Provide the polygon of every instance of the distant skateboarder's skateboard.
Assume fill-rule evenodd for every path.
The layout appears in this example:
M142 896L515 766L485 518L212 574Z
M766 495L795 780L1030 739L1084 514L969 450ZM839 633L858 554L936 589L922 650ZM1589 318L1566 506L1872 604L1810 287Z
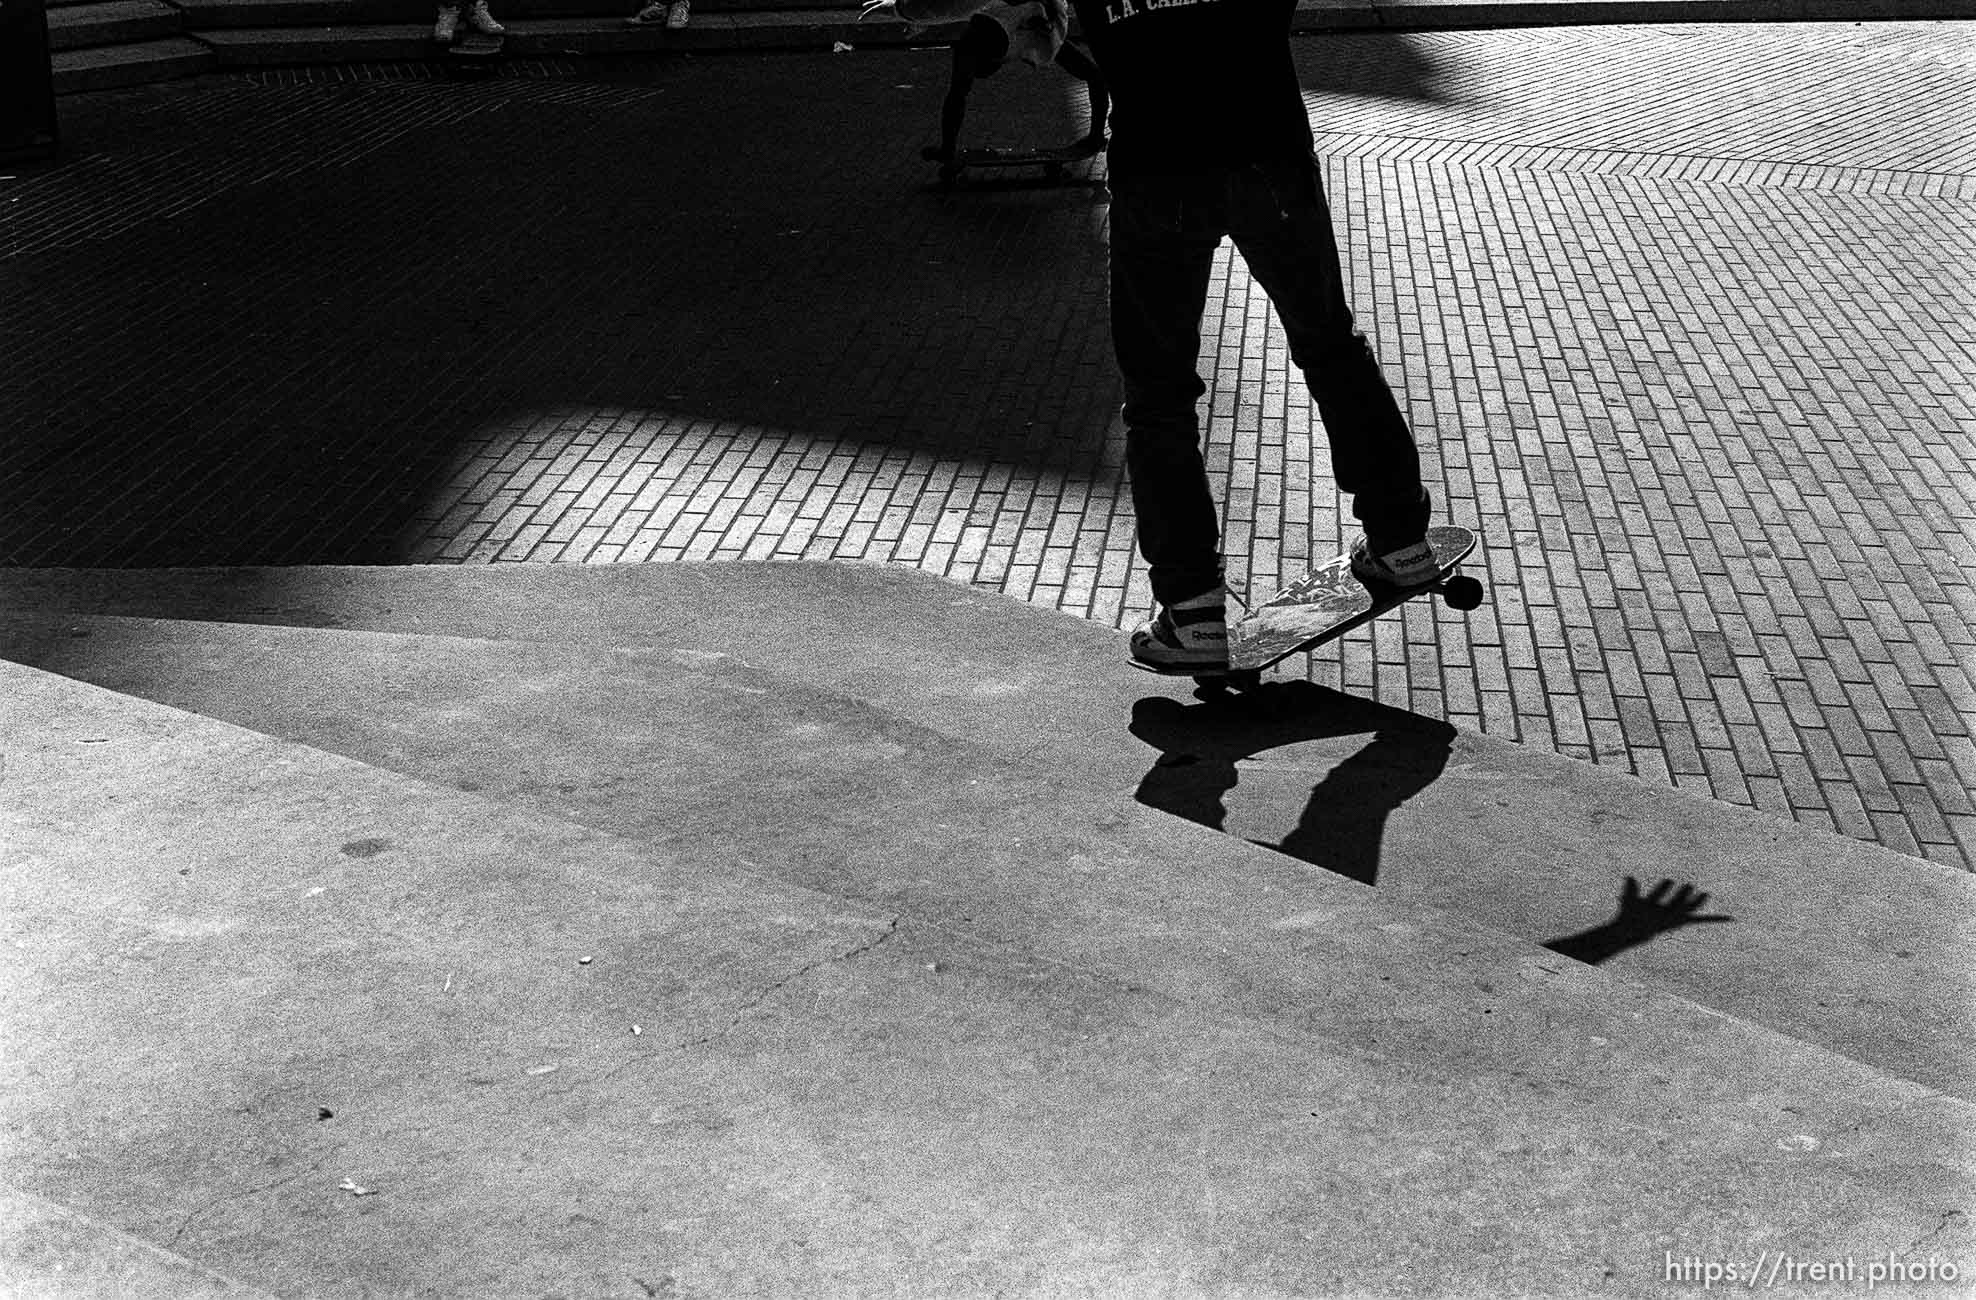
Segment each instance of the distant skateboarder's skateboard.
M504 48L505 34L489 34L463 28L453 43L447 46L447 54L462 69L482 70L491 66Z
M1026 167L1040 167L1045 181L1060 184L1065 178L1069 164L1094 157L1099 150L1085 145L1069 145L1046 149L978 148L960 150L954 157L943 161L937 148L927 148L922 155L927 161L940 162L939 179L942 186L953 186L970 170L1001 170Z
M1434 553L1440 573L1433 583L1403 588L1361 581L1351 570L1348 555L1340 555L1297 580L1229 627L1229 669L1204 672L1197 669L1157 669L1133 659L1134 665L1167 675L1193 676L1199 685L1253 689L1259 685L1261 672L1292 654L1320 646L1422 594L1437 593L1453 609L1467 611L1479 607L1485 595L1481 582L1456 572L1477 542L1474 533L1455 525L1430 528L1426 539Z

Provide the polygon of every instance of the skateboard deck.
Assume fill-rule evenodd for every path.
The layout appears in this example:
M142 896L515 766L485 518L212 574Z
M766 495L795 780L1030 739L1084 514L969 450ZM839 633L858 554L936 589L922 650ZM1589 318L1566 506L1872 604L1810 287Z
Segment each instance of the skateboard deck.
M1320 646L1420 595L1437 594L1452 608L1465 611L1480 607L1485 590L1476 579L1458 574L1459 565L1477 545L1472 531L1456 526L1439 526L1429 529L1426 540L1434 552L1439 573L1434 582L1405 589L1361 581L1350 569L1349 555L1341 555L1311 571L1232 623L1229 629L1229 664L1226 670L1203 671L1196 668L1159 669L1133 660L1135 665L1164 675L1193 676L1198 684L1252 688L1259 684L1261 672L1293 654Z
M487 34L463 28L454 41L447 48L448 55L454 58L472 61L491 59L502 52L505 42L505 34Z
M953 159L941 163L939 174L941 184L952 185L969 170L996 170L1025 167L1040 167L1045 181L1056 182L1063 181L1069 164L1094 157L1098 151L1078 144L1045 149L979 148L961 149ZM939 161L938 150L928 149L922 154L931 161Z

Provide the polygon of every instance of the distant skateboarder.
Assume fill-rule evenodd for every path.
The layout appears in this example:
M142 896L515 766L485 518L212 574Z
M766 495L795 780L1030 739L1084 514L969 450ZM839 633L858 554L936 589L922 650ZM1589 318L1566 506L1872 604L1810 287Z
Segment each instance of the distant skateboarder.
M953 163L959 154L959 137L973 83L994 75L1011 58L1038 68L1054 63L1085 83L1090 109L1090 128L1075 147L1080 153L1095 154L1104 148L1109 99L1102 75L1089 56L1067 40L1069 13L1064 0L1025 0L1021 3L1006 3L1001 0L868 0L859 18L890 15L912 23L946 22L968 17L968 26L952 48L950 83L942 108L940 145L926 152L928 160Z
M507 29L491 15L487 0L471 0L465 11L464 20L471 31L484 37L495 38L503 36ZM450 46L455 40L463 17L460 3L442 0L437 7L433 37L441 46Z

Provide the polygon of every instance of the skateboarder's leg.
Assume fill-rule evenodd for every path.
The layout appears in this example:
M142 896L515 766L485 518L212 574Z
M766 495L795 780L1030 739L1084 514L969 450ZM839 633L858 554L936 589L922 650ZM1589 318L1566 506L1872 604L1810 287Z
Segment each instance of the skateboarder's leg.
M1197 402L1206 388L1197 371L1201 318L1220 232L1218 202L1204 203L1201 185L1165 180L1137 180L1116 186L1111 205L1111 316L1114 348L1123 384L1128 470L1141 552L1148 564L1155 598L1167 606L1199 595L1222 582L1219 518L1202 457Z
M1302 371L1327 433L1334 476L1341 491L1352 497L1353 509L1377 554L1418 541L1431 515L1431 500L1422 485L1418 447L1368 342L1356 327L1345 294L1335 235L1315 159L1235 173L1230 183L1229 233L1283 322L1292 359Z
M940 161L950 161L956 156L960 132L966 110L966 102L977 78L993 75L1007 54L1007 36L998 25L977 15L953 46L949 87L942 107Z
M957 152L959 132L965 115L966 103L973 84L973 56L966 48L964 39L953 47L949 88L943 101L941 119L941 140L936 158L941 161L951 161Z
M1109 107L1109 96L1104 79L1095 62L1080 48L1067 42L1058 49L1055 61L1069 73L1085 83L1089 102L1090 127L1081 144L1096 152L1105 142Z

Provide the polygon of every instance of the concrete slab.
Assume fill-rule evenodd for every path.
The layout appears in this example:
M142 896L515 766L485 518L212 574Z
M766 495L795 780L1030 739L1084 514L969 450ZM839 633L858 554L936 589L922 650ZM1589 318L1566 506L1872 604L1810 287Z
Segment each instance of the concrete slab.
M1805 1258L1968 1259L1971 1106L1827 1053L1140 809L1098 828L1073 790L1050 821L1015 775L926 790L890 788L827 716L801 801L764 801L754 813L853 812L893 820L880 857L852 864L886 905L862 904L765 878L694 826L645 846L38 672L0 667L8 801L0 807L4 1156L24 1186L210 1266L284 1294L1319 1294L1660 1295L1688 1261L1750 1263L1759 1247ZM793 716L759 675L726 668L698 684L725 699L734 751L784 743ZM1004 910L981 926L951 914L947 891L967 883ZM1298 895L1226 887L1220 863L1239 860Z
M270 1300L267 1293L220 1276L145 1242L18 1189L0 1185L0 1292L13 1300Z
M889 781L968 769L934 738L962 743L1034 776L1046 803L1070 796L1138 803L1272 847L1291 858L1581 959L1968 1099L1976 1096L1976 886L1965 874L1298 683L1282 683L1248 709L1190 700L1185 686L1127 670L1113 632L909 571L839 565L731 565L143 573L0 576L15 604L568 641L625 648L609 655L535 648L246 634L243 629L103 623L66 626L15 618L0 654L441 782L492 791L615 833L661 838L686 808L716 821L759 791L779 791L808 751L794 737L753 761L709 758L725 741L723 714L700 703L713 673L747 673L815 713L851 718ZM1698 922L1669 899L1627 902L1627 879L1707 893ZM699 717L708 735L683 747L676 729ZM832 837L862 832L819 812Z

